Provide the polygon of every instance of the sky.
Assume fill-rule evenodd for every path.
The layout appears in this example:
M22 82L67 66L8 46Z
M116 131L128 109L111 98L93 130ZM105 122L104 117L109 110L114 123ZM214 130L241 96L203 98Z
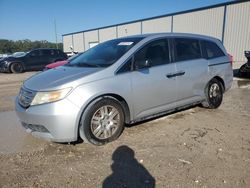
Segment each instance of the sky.
M58 41L61 42L63 34L101 27L139 19L147 18L155 16L177 12L221 3L231 1L229 0L0 0L0 39L19 40L27 39L34 40L46 40L51 42L55 42L55 21L56 23Z

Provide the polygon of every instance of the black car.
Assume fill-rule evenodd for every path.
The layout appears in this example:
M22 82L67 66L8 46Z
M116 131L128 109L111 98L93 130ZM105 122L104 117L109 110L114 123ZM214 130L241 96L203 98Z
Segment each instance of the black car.
M63 60L67 59L67 55L60 50L56 49L35 49L20 55L15 55L4 58L0 60L0 72L5 72L20 73L25 71L34 70L42 70L46 65L51 63L54 62Z

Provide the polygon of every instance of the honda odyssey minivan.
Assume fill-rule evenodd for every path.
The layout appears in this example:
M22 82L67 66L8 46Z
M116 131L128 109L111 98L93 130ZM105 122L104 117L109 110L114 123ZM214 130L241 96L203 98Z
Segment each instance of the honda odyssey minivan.
M233 80L232 63L224 47L218 39L201 35L174 33L160 33L131 36L112 40L100 44L90 49L65 65L54 69L39 73L25 81L16 100L16 111L23 127L34 136L57 142L67 142L76 141L80 136L84 141L97 145L101 145L117 139L124 129L124 125L133 123L168 113L197 104L201 104L205 107L212 108L218 108L222 101L224 92L231 87Z

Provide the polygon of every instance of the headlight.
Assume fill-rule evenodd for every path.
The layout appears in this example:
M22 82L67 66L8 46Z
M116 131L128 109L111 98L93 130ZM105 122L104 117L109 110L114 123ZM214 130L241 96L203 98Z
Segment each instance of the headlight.
M37 92L33 100L32 101L31 105L35 105L47 103L54 102L62 99L70 92L71 88L66 88L64 89L59 90L44 92Z

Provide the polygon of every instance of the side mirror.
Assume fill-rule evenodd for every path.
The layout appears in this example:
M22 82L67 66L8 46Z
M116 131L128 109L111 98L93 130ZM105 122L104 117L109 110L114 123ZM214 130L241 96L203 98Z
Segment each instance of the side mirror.
M151 61L147 59L148 60L145 60L144 68L145 67L146 68L151 67Z
M137 64L136 67L137 70L142 69L148 68L151 67L151 61L147 59L147 60L140 61L135 64Z

